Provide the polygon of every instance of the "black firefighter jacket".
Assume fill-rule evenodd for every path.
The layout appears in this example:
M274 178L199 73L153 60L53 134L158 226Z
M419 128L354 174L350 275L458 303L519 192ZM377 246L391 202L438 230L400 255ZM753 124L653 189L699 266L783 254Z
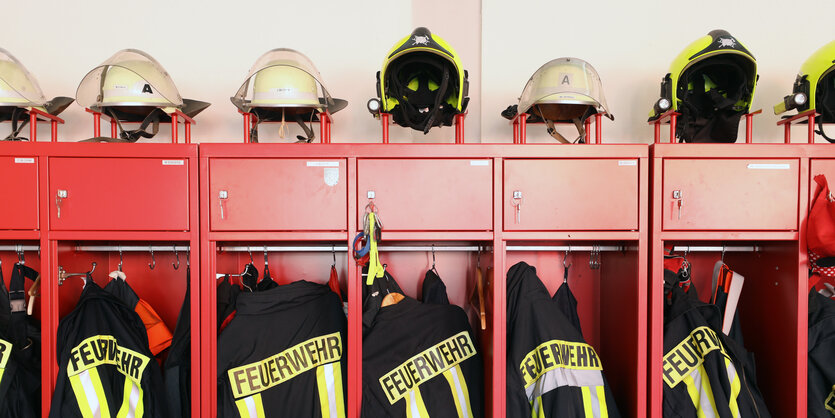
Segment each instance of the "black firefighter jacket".
M573 295L559 293L553 301L547 289L536 274L536 269L521 261L509 269L507 279L507 418L534 417L620 417L611 392L602 371L602 362L593 348L585 342L581 333L566 315L566 308L558 303L559 300L573 299Z
M686 293L678 286L671 286L665 303L663 377L663 417L695 418L704 416L722 418L771 417L757 387L753 358L742 346L721 332L722 316L717 306L700 302L692 290Z
M167 406L160 368L150 351L145 327L139 315L131 308L99 287L88 274L85 287L74 310L60 321L57 336L58 363L60 368L49 416L53 418L84 417L168 417Z
M807 388L808 396L808 418L835 418L835 301L816 292L811 292L809 300L808 370Z
M347 376L346 334L347 322L339 296L326 285L303 281L298 281L267 290L250 293L244 292L238 295L235 306L238 312L218 338L218 417L264 418L269 417L308 417L345 418L346 401L345 384Z

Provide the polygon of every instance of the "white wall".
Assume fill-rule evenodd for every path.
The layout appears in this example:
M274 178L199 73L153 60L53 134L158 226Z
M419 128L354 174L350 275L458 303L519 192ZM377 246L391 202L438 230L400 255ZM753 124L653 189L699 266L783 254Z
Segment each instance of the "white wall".
M348 108L336 114L332 135L335 142L379 142L380 126L365 110L366 101L375 95L375 74L391 46L417 26L425 26L454 45L470 75L470 103L466 134L468 142L510 142L511 129L498 113L516 100L529 76L543 63L559 56L575 56L591 62L600 73L615 122L603 121L606 142L650 142L652 131L644 119L658 92L658 84L673 57L688 43L715 28L727 29L757 56L761 75L753 106L765 112L756 118L755 139L761 143L783 138L770 107L788 92L801 62L820 46L835 38L831 17L835 11L833 0L809 0L791 9L792 4L772 0L676 2L676 12L670 2L601 0L596 2L477 0L426 0L281 2L257 0L243 2L186 0L180 1L147 0L139 2L92 0L81 2L43 0L36 3L6 2L4 23L0 28L0 45L16 55L38 79L46 96L72 96L85 73L121 48L138 48L151 54L168 70L184 97L210 101L213 105L199 116L192 136L199 141L240 142L243 122L229 100L256 59L267 50L278 47L298 48L315 62L334 96L349 100ZM68 122L58 130L63 140L74 141L92 136L92 119L75 104L61 116ZM427 135L393 126L391 133L393 142L452 141L452 129L434 130ZM552 142L540 125L528 128L531 142ZM275 125L261 128L264 141L278 141ZM164 142L169 138L166 128L153 142ZM293 125L291 138L300 130ZM43 126L41 139L49 131ZM800 139L802 128L794 134Z

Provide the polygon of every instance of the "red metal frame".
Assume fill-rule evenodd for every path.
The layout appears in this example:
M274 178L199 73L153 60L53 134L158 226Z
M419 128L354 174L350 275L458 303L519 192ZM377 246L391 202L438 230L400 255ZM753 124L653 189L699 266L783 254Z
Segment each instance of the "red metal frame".
M706 242L717 245L745 242L762 246L769 255L759 258L754 254L735 254L729 264L733 264L761 280L747 282L740 308L740 314L744 321L751 323L767 320L772 334L751 336L748 349L754 351L760 363L778 366L758 373L760 386L773 415L806 417L807 294L806 279L805 213L809 203L809 158L820 152L814 146L769 144L754 144L743 147L734 147L728 144L694 144L683 146L656 143L652 147L652 207L650 299L649 416L658 417L662 415L663 302L663 253L666 245L701 245ZM796 224L787 230L704 230L697 226L688 230L672 230L664 228L665 207L670 201L669 190L664 188L665 174L665 162L679 159L704 161L708 166L712 161L778 160L795 161L799 166L798 181L800 194L797 204ZM690 253L702 277L720 254L695 256ZM746 291L749 299L753 297L762 308L787 313L779 318L768 318L746 301ZM748 205L740 191L740 201L723 203L726 207L745 210ZM767 343L762 341L775 332L790 334L781 342L771 341ZM764 330L760 325L748 325L751 329ZM758 217L758 210L750 210L750 216ZM698 187L727 187L711 184ZM779 351L779 362L775 358L775 350ZM768 348L777 343L779 348ZM717 217L725 216L716 212Z
M331 126L333 122L333 119L329 112L321 112L318 113L320 129L320 143L327 144L331 143ZM244 131L243 140L244 143L251 143L250 133L251 135L251 124L256 123L257 117L255 114L248 112L243 112L239 110L239 112L243 117L243 127ZM279 123L277 122L265 122L268 123Z
M524 113L522 114L517 114L510 122L513 128L513 144L526 144L526 134L529 115ZM591 138L590 131L592 121L591 118L587 118L584 123L588 144L602 144L602 114L598 113L594 115L595 133L593 141L589 139ZM543 124L543 122L538 122L535 124ZM558 123L561 124L574 124L568 123Z
M49 122L50 124L51 142L57 142L57 128L58 124L63 124L66 122L59 117L45 112L33 107L26 109L26 112L29 117L29 123L30 127L29 132L30 138L30 142L37 142L37 126L39 121Z
M455 129L455 144L465 144L465 122L467 111L454 116L453 124ZM382 132L382 144L389 144L389 127L394 123L390 113L380 113L379 116Z
M171 120L169 123L171 127L171 143L175 144L179 143L179 136L178 125L181 118L184 125L185 144L191 144L191 125L196 124L195 120L182 112L177 108L170 114ZM89 108L85 108L85 112L93 114L93 137L101 137L101 117L103 116L109 119L111 131L110 138L118 138L118 132L117 121L107 114L95 111ZM126 122L122 121L121 123L139 123L137 122Z
M670 110L660 115L657 119L656 119L647 123L654 126L654 143L658 144L661 143L661 125L669 119L670 131L669 143L676 143L676 138L675 134L677 125L677 118L682 114L671 110ZM744 115L746 123L746 130L745 143L749 144L753 143L752 137L753 125L753 116L762 113L762 109L757 110Z
M493 229L485 231L433 231L420 228L383 232L382 239L387 242L477 242L493 246L493 266L495 273L492 314L488 315L490 326L484 336L492 347L484 350L486 366L486 406L491 416L500 417L505 413L506 375L506 309L504 277L508 267L505 249L508 243L541 242L626 241L635 247L634 280L622 281L636 293L637 300L628 302L634 307L636 358L609 360L631 365L632 371L621 375L622 381L628 381L628 388L621 390L631 416L646 416L646 393L647 295L641 290L646 288L647 266L644 262L648 257L648 149L645 145L602 145L595 147L578 147L556 148L549 144L542 144L520 147L509 144L470 144L438 147L433 144L331 144L325 147L297 147L290 144L266 144L261 147L250 147L240 144L201 144L200 149L200 194L209 199L201 202L201 310L201 367L204 371L202 385L204 416L213 416L217 402L215 385L217 343L215 301L215 278L218 246L227 243L246 246L251 243L254 252L266 242L323 242L348 244L359 227L357 219L365 204L365 190L358 190L358 162L368 159L433 160L492 160ZM212 159L274 159L339 159L347 162L347 230L335 231L258 231L214 231L210 222L214 201L209 180L213 177L210 168ZM636 231L508 231L502 227L508 203L504 197L503 170L504 160L513 158L528 159L636 159L639 166L640 224ZM348 406L347 417L359 417L362 385L361 367L362 355L361 310L360 297L362 293L359 268L348 268ZM317 217L315 211L299 212L298 216ZM468 187L472 185L452 182L449 187Z
M814 140L815 134L815 119L819 114L813 109L811 109L781 120L777 122L778 126L782 125L784 128L784 143L791 143L791 125L796 123L798 124L807 123L807 143L812 144L816 141Z

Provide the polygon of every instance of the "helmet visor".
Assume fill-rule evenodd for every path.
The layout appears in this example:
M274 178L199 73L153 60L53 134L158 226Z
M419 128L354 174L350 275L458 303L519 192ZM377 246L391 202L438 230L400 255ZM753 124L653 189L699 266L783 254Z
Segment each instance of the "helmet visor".
M10 53L4 49L0 48L0 105L27 106L42 106L46 100L36 80L28 70Z
M582 60L574 58L558 58L547 63L541 67L531 76L524 89L520 98L518 108L520 113L528 113L534 104L576 104L593 106L598 112L610 117L602 88L602 84L596 70L589 64Z
M304 72L312 77L320 89L320 93L317 99L321 104L322 109L334 106L334 102L325 85L320 74L310 59L301 53L292 49L282 48L278 48L267 52L259 58L250 70L246 78L233 98L233 102L238 102L247 107L251 107L253 99L256 94L255 84L256 76L259 72L271 68L284 66L293 68Z
M108 72L110 68L117 67L121 70L127 70L145 81L153 90L154 95L162 98L159 103L151 103L144 101L137 103L123 103L127 105L133 104L181 107L183 103L182 99L173 81L163 67L151 56L141 51L133 49L126 49L118 52L88 73L80 83L76 93L76 102L85 107L98 107L103 104L104 90L109 85L119 85L119 80L114 79L108 80ZM125 71L115 71L114 74L123 75Z

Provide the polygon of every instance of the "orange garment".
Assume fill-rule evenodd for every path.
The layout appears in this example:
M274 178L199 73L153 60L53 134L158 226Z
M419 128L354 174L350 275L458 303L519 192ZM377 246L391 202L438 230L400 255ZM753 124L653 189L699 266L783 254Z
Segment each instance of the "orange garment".
M150 304L140 298L134 309L136 313L140 316L145 326L148 337L150 351L155 356L171 346L173 337L171 332L164 322Z

